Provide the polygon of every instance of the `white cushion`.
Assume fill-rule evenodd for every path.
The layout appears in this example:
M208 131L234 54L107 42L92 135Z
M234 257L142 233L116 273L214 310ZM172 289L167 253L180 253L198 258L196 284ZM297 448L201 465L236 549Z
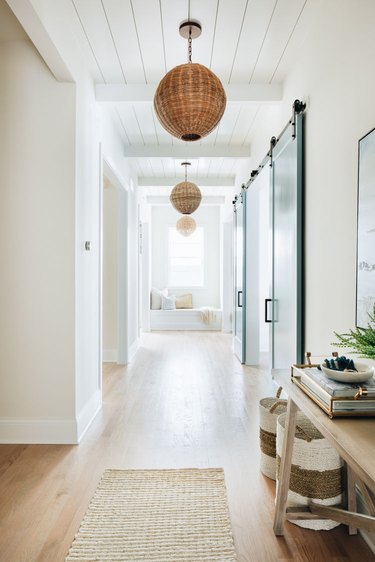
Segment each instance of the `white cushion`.
M162 310L173 310L176 308L175 303L175 297L174 295L168 296L162 295L161 298L162 306Z
M162 295L167 296L168 296L168 290L167 288L160 290L156 288L152 288L151 291L151 309L153 310L157 310L161 309L161 299Z

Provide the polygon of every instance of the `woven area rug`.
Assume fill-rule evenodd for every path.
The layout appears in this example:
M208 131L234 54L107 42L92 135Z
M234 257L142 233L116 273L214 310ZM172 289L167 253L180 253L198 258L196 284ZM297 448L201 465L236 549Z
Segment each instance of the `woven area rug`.
M236 558L228 511L223 469L172 469L170 470L106 470L96 490L66 559L66 562L86 561L101 562L236 562Z

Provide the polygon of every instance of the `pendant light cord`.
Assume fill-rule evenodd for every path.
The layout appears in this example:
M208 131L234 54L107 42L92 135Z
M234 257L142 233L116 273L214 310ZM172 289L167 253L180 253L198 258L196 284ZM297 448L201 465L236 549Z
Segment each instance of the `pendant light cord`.
M190 25L189 29L188 46L188 63L191 63L192 61L192 29ZM188 0L188 21L190 21L190 0Z
M185 161L180 164L185 167L185 184L187 181L187 168L191 163L187 161Z

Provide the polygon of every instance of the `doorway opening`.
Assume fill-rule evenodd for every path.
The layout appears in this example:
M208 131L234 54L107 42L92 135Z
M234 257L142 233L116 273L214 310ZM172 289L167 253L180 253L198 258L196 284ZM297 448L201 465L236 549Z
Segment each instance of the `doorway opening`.
M118 362L118 212L117 189L104 174L103 181L103 240L102 244L103 252L102 279L102 357L104 362Z
M127 264L128 257L127 246L127 227L128 223L127 210L127 192L110 165L103 159L103 169L101 218L101 339L102 361L120 364L127 364L129 356L128 343L128 287Z

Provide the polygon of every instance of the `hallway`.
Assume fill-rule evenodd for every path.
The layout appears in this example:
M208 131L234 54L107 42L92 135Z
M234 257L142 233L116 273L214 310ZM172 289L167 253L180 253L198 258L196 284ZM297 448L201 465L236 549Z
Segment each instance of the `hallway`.
M274 484L259 473L258 434L258 400L274 391L266 371L242 366L231 353L231 335L209 332L144 333L140 348L132 364L126 367L109 364L104 365L104 392L103 407L79 446L0 445L0 562L62 562L103 470L107 468L143 468L224 467L234 536L239 562L270 562L278 560L311 561L353 561L369 562L375 559L361 538L348 536L343 526L329 532L306 531L289 523L285 540L273 536Z

